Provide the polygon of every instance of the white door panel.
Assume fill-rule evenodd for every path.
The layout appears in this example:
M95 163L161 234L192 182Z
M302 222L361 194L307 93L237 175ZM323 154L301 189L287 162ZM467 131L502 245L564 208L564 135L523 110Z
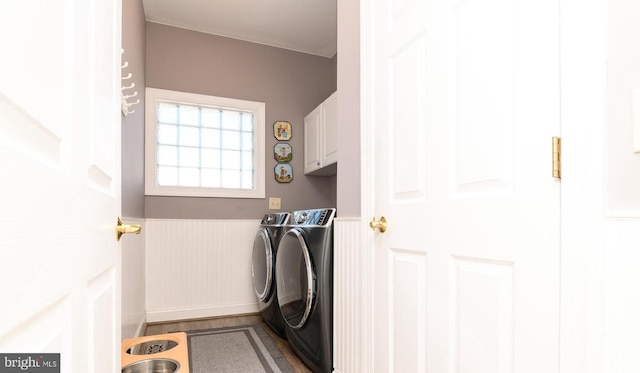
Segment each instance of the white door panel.
M115 223L120 211L120 69L121 1L16 0L0 5L0 41L7 53L0 63L0 172L3 176L0 188L1 214L0 261L3 265L0 280L5 285L0 292L0 353L60 353L63 372L113 372L119 368L120 316L120 252L115 237Z
M396 1L378 0L373 11L373 41L365 56L372 55L371 70L370 114L376 129L376 217L386 216L389 230L376 233L375 282L375 366L377 371L482 372L557 372L559 324L559 185L550 172L551 137L559 133L558 1L520 2L512 0L418 0Z

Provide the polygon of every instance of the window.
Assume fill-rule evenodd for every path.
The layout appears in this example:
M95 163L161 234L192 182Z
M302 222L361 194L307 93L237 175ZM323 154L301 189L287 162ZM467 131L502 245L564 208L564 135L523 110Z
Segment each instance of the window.
M145 160L145 195L243 198L265 198L265 159L264 155L265 103L209 96L150 88L146 89Z

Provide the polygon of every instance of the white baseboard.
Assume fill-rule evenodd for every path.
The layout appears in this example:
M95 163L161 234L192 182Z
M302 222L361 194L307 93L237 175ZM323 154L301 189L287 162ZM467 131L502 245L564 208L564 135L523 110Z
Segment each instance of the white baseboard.
M147 322L160 322L180 320L204 318L222 316L256 313L260 311L256 302L251 304L230 305L210 307L173 310L151 311L147 311Z

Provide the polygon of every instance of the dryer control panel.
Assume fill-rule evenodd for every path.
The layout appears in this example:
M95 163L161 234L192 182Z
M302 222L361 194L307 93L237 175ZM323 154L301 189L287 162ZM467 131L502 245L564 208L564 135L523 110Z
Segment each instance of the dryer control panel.
M323 226L330 225L335 215L336 209L330 208L328 209L318 209L302 210L293 212L292 224L310 226L308 225Z

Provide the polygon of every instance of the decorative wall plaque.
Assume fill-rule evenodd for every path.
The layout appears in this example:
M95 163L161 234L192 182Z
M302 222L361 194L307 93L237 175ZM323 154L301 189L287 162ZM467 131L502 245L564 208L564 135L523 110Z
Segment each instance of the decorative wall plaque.
M274 124L274 134L275 138L281 141L287 141L291 138L292 132L291 134L292 129L291 125L289 122L285 121L276 121Z
M279 162L290 162L292 159L292 148L290 144L286 143L277 143L274 147L274 159Z
M293 179L293 171L292 166L288 163L279 163L274 167L275 175L275 179L280 183L290 183Z

